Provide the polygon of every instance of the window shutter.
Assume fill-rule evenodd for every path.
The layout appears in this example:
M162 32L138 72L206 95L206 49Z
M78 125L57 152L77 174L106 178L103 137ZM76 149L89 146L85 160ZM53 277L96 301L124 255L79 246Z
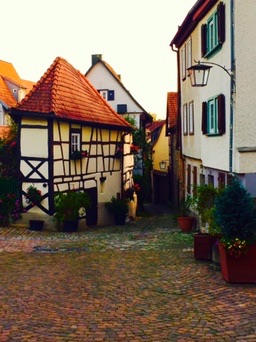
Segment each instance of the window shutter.
M218 97L218 131L221 135L225 133L225 96L222 94L221 93Z
M201 54L203 58L206 55L207 51L207 25L205 24L204 23L201 27Z
M127 112L127 105L125 104L118 104L117 107L117 113L120 114L126 114Z
M202 105L202 124L201 129L203 134L207 134L207 102L203 102Z
M220 2L217 8L218 22L218 42L222 44L225 42L225 4L224 6L223 2Z
M108 101L113 101L114 99L114 90L108 90Z

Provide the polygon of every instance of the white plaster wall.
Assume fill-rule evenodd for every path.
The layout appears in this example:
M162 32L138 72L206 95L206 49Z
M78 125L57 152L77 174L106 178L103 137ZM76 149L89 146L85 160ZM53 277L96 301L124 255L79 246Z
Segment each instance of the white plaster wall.
M255 67L256 45L255 43L256 39L255 18L256 10L256 0L234 0L235 12L235 40L236 62L236 100L235 102L236 108L234 124L235 134L234 144L235 150L235 172L256 172L256 152L248 153L242 153L237 152L237 148L246 147L256 147L256 136L255 132L256 122L256 102L255 98L256 90L256 71Z
M184 103L188 103L193 100L194 102L194 135L182 135L183 143L183 154L189 157L202 160L202 164L207 167L228 171L229 167L229 133L230 111L230 77L220 68L215 66L211 69L207 87L191 87L190 78L186 77L185 81L181 80L181 111ZM201 128L202 120L202 102L206 101L210 98L221 94L225 94L226 102L226 133L221 136L210 137L202 134ZM204 62L212 62L217 63L230 69L231 65L230 58L230 34L229 30L230 24L230 5L229 1L224 1L226 5L226 39L221 50L209 59L205 59L201 57L201 25L206 22L210 15L217 9L217 3L199 23L192 34L192 56L193 64L195 64L194 60Z
M104 89L115 90L115 101L108 101L111 107L117 112L117 104L127 104L127 112L131 113L135 112L141 113L142 110L131 98L118 82L101 63L97 63L86 76L87 78L93 85L97 90Z

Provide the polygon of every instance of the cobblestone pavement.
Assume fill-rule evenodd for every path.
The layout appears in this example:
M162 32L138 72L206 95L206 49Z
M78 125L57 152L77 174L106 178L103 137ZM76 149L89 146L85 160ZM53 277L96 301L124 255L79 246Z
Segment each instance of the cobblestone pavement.
M112 341L150 341L154 342L169 341L173 342L196 341L256 341L256 285L227 284L222 278L219 267L210 262L196 261L193 257L193 236L180 233L171 214L163 213L148 217L141 218L122 227L101 227L82 232L67 234L56 232L32 232L22 227L0 228L0 342L11 341L45 341L49 342L68 341Z

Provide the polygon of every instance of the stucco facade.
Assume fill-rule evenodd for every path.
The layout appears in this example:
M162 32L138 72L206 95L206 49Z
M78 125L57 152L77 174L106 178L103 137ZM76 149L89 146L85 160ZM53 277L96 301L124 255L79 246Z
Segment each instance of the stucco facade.
M255 120L255 71L252 67L256 49L253 43L256 37L254 22L256 7L256 2L252 0L241 1L237 0L198 0L186 17L171 43L173 50L177 51L179 61L178 65L180 101L179 113L181 121L181 130L182 152L185 159L186 185L187 189L196 184L211 183L217 186L222 186L228 183L230 175L237 175L244 183L252 194L256 197L256 187L252 186L254 178L256 180L256 136L254 132ZM207 87L192 87L186 69L198 61L203 64L211 66ZM221 120L223 121L221 130L219 124Z

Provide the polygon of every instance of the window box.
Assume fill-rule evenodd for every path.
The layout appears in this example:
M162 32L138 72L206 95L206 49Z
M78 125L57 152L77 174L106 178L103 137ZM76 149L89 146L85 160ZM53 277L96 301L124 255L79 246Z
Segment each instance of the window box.
M78 160L83 158L88 157L89 154L88 154L87 150L83 151L82 149L81 151L75 150L77 151L73 151L70 156L70 159L74 160Z

